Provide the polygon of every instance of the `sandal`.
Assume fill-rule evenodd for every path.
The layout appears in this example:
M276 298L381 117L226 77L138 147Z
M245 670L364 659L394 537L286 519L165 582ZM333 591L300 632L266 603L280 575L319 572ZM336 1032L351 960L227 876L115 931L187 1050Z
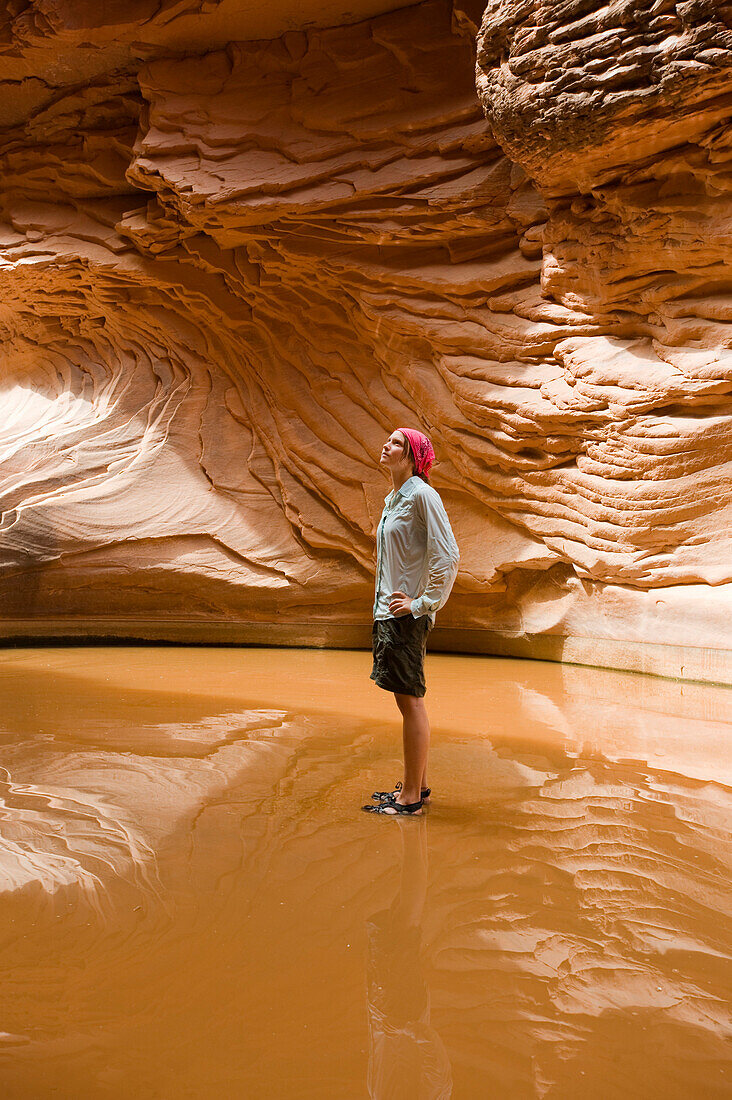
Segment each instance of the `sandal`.
M417 803L402 805L395 801L384 801L377 805L366 805L362 806L362 811L368 813L392 816L405 815L414 815L422 813L422 798Z
M391 791L374 792L370 798L378 802L394 801L401 790L403 785L400 780L395 784L395 788ZM431 792L431 788L428 787L421 790L421 800L424 801L430 798Z

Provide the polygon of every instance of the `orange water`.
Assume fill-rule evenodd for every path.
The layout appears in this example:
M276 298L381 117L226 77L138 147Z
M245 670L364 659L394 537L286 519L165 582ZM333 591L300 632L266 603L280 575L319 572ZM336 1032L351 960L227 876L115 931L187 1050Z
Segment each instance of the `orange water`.
M370 794L399 778L400 731L393 699L370 683L367 653L158 647L7 650L0 653L0 968L0 1094L8 1100L229 1098L431 1100L435 1098L729 1098L731 692L719 688L546 663L431 655L427 661L433 805L422 819L373 818L358 811Z

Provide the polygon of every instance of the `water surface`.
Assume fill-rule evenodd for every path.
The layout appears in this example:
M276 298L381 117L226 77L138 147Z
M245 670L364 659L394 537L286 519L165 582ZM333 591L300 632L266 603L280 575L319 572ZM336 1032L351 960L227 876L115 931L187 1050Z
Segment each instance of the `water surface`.
M429 655L427 699L433 723L432 808L422 819L375 818L359 813L361 802L399 777L400 729L392 699L369 682L367 653L247 649L97 648L5 650L0 655L0 1002L0 1089L6 1100L241 1098L474 1100L730 1097L730 692L721 688L539 662Z

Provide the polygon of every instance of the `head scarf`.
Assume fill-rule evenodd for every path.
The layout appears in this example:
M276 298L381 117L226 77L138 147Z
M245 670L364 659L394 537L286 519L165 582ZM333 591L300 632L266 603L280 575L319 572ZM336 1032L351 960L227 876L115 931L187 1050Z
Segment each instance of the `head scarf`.
M429 439L422 433L414 429L398 428L407 440L414 456L415 468L415 473L426 481L435 459L435 452Z

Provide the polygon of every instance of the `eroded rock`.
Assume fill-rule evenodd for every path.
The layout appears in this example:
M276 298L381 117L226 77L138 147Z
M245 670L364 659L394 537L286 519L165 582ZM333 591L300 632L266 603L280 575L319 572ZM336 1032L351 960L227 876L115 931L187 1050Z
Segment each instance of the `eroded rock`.
M488 124L475 91L472 35L477 13L436 0L351 26L297 31L267 42L236 42L189 57L115 27L123 69L55 90L2 135L0 318L6 351L1 445L3 598L8 618L75 618L170 617L212 622L368 623L374 528L388 486L375 466L382 438L397 423L414 422L433 436L440 461L434 478L452 516L462 552L461 574L440 623L516 636L543 634L730 649L725 583L730 581L728 458L729 452L729 135L724 125L729 31L726 9L656 2L626 40L629 7L489 3L479 41L478 85ZM52 34L78 50L109 31L91 26ZM701 73L684 38L712 49ZM47 32L36 18L31 49L42 51ZM674 39L668 9L688 30ZM606 74L631 68L622 88ZM710 584L716 599L698 601Z

